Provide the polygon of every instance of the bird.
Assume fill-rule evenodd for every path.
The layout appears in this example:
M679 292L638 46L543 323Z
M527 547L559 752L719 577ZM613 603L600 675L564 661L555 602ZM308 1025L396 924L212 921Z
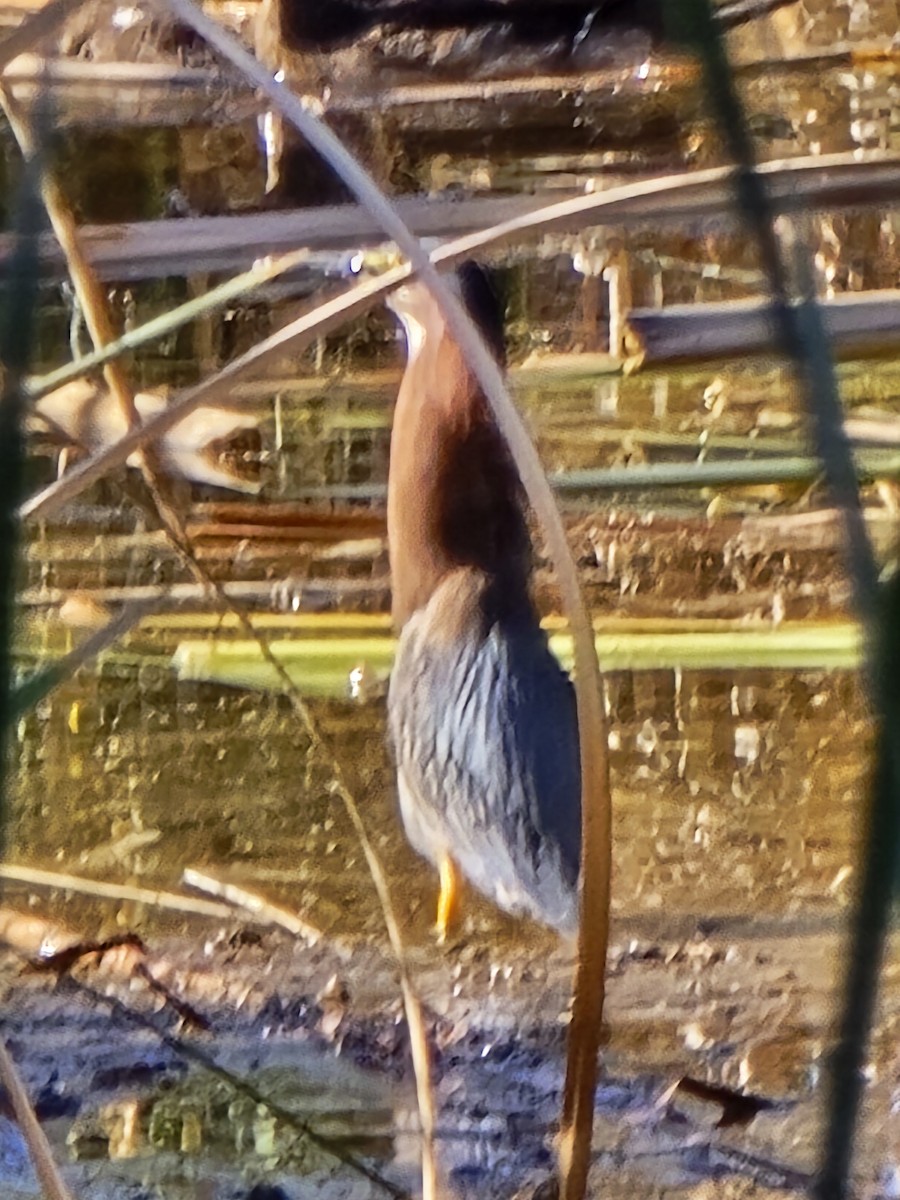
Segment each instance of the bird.
M388 472L387 523L393 622L399 641L387 692L388 734L396 767L401 819L412 848L438 868L441 883L435 932L442 943L456 921L463 878L507 913L528 916L570 938L577 932L581 811L578 727L573 687L551 652L531 595L532 551L525 496L515 465L483 394L430 292L419 282L401 284L387 300L406 331L407 361L394 411ZM501 367L505 367L504 333L499 299L484 268L471 261L458 268L451 283Z

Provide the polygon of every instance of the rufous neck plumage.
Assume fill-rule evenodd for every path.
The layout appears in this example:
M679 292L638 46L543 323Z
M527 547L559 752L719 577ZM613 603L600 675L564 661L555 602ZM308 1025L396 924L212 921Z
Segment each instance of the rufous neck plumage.
M392 616L398 629L430 599L438 585L451 571L470 566L488 576L499 608L528 604L530 544L518 475L485 400L437 306L424 286L413 282L398 289L389 303L402 320L407 336L408 360L394 413L388 489L388 533L392 578Z

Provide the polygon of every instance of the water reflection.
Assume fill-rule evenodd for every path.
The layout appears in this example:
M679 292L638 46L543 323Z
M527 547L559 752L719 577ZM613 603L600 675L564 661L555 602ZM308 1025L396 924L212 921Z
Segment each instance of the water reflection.
M179 684L164 667L119 667L76 681L20 723L11 852L15 860L156 886L177 887L183 866L236 869L241 883L308 912L314 924L346 937L377 931L367 871L343 812L329 794L330 764L313 752L288 705L278 697L207 685ZM856 677L847 673L667 672L616 673L607 678L615 810L615 910L620 915L660 912L687 917L775 915L830 910L846 901L846 867L856 859L859 808L870 739L869 719ZM424 937L433 880L409 850L396 822L393 776L383 746L383 706L320 701L314 710L344 770L348 770L392 879L402 882L404 915ZM479 920L495 921L488 908L479 906Z

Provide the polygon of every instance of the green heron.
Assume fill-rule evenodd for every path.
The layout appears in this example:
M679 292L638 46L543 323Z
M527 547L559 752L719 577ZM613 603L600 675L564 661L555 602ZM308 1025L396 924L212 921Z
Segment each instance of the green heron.
M388 488L388 534L392 580L392 615L400 639L388 695L389 731L396 763L401 816L411 845L439 868L441 884L436 931L443 941L455 913L460 874L507 912L527 914L569 936L576 930L580 835L580 774L574 688L551 653L530 594L531 548L522 484L487 403L427 288L417 283L400 286L388 302L404 324L409 354L394 413ZM469 262L455 274L460 296L501 365L506 361L499 303L483 269Z

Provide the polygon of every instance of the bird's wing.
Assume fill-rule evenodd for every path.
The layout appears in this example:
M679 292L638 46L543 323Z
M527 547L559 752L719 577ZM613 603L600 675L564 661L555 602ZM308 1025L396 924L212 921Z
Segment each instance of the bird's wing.
M408 806L418 809L415 831L405 811L404 818L413 843L433 859L448 851L471 881L507 909L525 909L552 925L568 925L577 873L580 820L577 733L571 687L551 655L539 631L510 632L496 625L484 634L475 630L451 642L428 637L426 623L413 617L402 633L392 678L389 705L391 735Z

